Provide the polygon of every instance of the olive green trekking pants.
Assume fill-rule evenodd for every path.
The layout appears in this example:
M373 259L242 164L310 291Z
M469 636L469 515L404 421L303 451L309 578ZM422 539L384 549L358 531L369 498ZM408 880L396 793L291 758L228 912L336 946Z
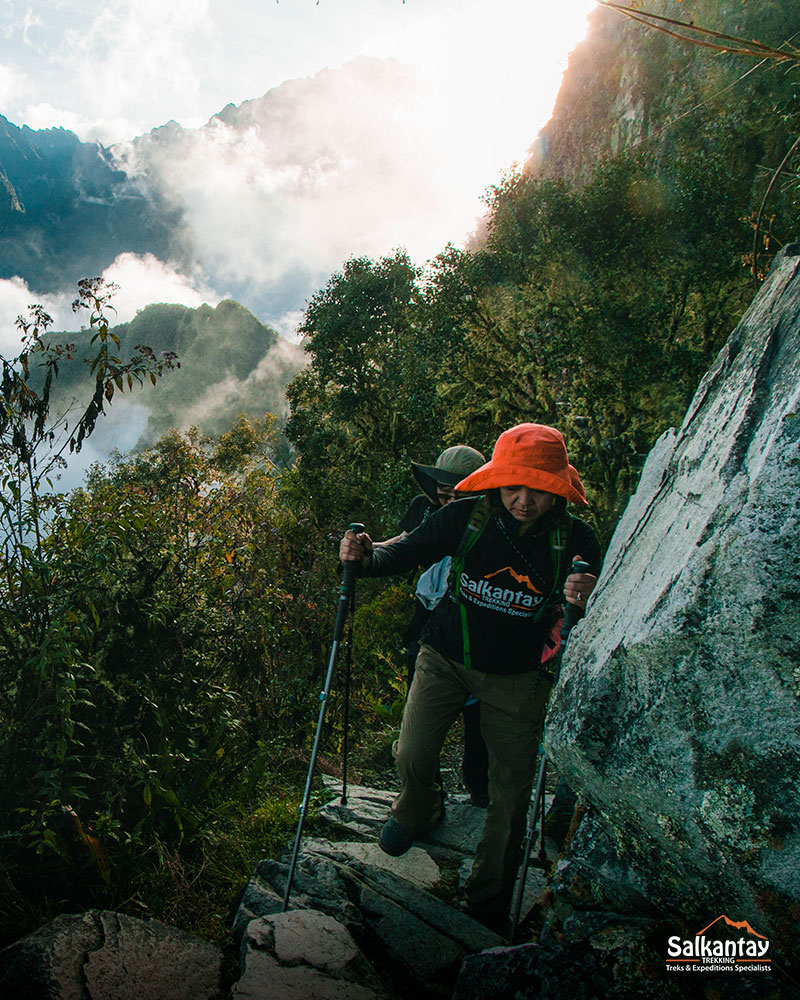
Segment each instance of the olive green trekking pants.
M551 681L534 671L515 675L490 674L469 670L422 643L404 713L400 735L393 748L402 788L391 808L396 821L414 835L420 835L442 816L441 790L437 780L440 752L447 732L461 712L467 694L473 694L481 703L481 732L489 754L489 800L483 834L466 887L467 905L473 914L494 921L507 917L514 889L539 746Z

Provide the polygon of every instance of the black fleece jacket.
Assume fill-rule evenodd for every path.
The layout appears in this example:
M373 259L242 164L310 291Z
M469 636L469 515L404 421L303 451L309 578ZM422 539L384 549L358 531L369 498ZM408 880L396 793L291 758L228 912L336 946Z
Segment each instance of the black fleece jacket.
M592 527L572 516L556 579L551 540L552 516L544 516L519 538L517 522L502 508L492 512L476 544L467 552L460 578L461 601L466 609L472 668L487 673L516 674L538 669L541 659L543 643L554 621L553 607L563 602L562 590L575 554L589 564L591 573L600 574L601 548ZM407 573L456 554L478 498L456 500L429 515L419 527L394 543L374 549L371 567L361 575L384 576ZM434 610L420 639L455 661L464 661L461 614L454 595L452 575L447 594Z

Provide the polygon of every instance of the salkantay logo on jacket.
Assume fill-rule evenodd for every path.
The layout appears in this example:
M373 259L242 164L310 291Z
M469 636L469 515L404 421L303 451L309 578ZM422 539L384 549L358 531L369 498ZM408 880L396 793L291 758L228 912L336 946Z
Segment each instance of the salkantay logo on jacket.
M518 617L531 617L544 599L541 591L533 584L528 576L519 574L509 565L476 580L463 571L459 580L462 598L478 607Z
M768 972L771 968L771 960L768 956L770 942L768 938L754 930L746 920L736 922L722 914L692 938L684 939L677 935L668 938L666 968L672 972L711 971L727 972L734 971ZM732 932L747 932L736 937Z

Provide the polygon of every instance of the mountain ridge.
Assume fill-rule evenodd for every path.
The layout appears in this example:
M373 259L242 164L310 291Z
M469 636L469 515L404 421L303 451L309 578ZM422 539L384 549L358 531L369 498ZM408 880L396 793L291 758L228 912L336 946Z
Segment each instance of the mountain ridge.
M110 150L95 142L84 143L73 132L62 128L39 130L16 126L0 114L0 278L22 277L38 293L72 287L79 278L100 273L120 252L153 253L163 259L181 259L180 245L175 239L176 216L155 190L140 178L133 180L117 165Z
M204 435L217 436L227 430L241 413L258 420L269 412L281 418L286 414L285 384L306 364L302 347L288 343L238 302L225 299L215 307L204 304L195 308L169 303L155 303L143 308L131 321L111 327L111 332L119 339L118 356L124 359L135 354L139 344L145 344L157 354L167 351L177 354L181 366L160 382L157 392L147 393L148 418L136 447L148 446L172 428L187 430L194 425ZM73 396L81 399L92 387L91 375L82 360L85 346L77 334L54 332L48 334L48 341L78 343L74 361L60 365L57 394L63 399Z

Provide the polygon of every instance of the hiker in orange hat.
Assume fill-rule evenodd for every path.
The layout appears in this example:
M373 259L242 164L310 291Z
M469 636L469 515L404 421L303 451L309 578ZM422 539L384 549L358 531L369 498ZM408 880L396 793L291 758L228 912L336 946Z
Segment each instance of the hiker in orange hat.
M561 432L547 425L524 423L505 431L496 443L491 460L457 483L456 490L472 496L454 501L429 516L417 529L386 546L374 547L368 534L347 531L340 546L340 559L358 561L361 576L384 576L407 572L451 555L452 565L447 593L435 608L423 632L416 669L394 753L402 786L378 840L384 852L399 857L442 816L443 808L437 776L439 756L446 735L470 694L481 702L481 731L489 752L489 800L483 834L465 890L468 913L501 934L507 925L541 732L553 677L542 663L542 651L564 599L583 610L597 580L601 562L600 544L590 525L566 512L568 503L586 507L585 492L578 473L570 464ZM588 563L590 572L570 574L572 559Z

